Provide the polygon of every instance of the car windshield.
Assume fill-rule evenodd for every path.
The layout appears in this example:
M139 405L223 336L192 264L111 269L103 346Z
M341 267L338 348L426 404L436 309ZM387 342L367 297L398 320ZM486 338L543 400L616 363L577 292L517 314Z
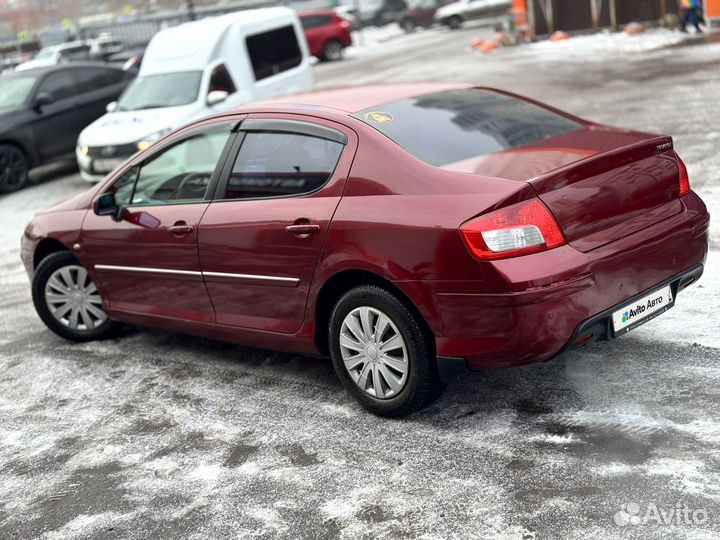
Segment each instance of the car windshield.
M48 59L52 58L56 50L55 48L44 48L46 49L41 49L35 56L33 59L37 60L41 60Z
M118 111L132 111L146 109L180 106L192 103L198 98L202 72L183 72L146 76L135 79L128 87L119 100Z
M0 110L5 109L11 109L21 106L28 98L36 80L36 77L29 76L23 77L0 78Z
M523 146L578 130L582 126L573 120L538 105L497 92L473 89L460 89L440 92L392 102L358 112L352 115L381 132L416 157L432 165L441 166L492 153Z

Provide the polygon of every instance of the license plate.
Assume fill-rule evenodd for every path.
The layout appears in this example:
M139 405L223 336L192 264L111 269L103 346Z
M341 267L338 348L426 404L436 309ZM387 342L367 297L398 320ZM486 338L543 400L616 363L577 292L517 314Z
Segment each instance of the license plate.
M125 161L122 159L98 159L93 162L93 167L96 172L103 173L108 173L112 171Z
M667 311L674 303L671 287L668 285L657 290L618 310L613 313L613 325L615 334L620 335L624 334Z

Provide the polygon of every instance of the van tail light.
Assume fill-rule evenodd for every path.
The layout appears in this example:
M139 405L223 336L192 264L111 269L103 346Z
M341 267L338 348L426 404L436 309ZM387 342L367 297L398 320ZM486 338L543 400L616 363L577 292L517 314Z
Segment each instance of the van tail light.
M565 239L557 222L545 205L539 199L535 198L500 209L473 219L461 225L460 232L471 254L478 260L498 260L547 250L566 244Z
M690 184L688 171L686 166L680 157L676 155L677 161L679 169L679 197L682 197L690 192Z

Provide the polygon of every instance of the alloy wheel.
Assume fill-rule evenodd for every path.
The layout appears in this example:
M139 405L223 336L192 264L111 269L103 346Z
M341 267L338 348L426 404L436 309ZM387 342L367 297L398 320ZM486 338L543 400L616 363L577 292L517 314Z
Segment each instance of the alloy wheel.
M342 59L343 53L343 48L341 43L334 40L327 43L325 47L324 55L327 60L334 61Z
M9 145L4 145L0 150L0 193L9 192L19 189L25 182L27 174L27 163L25 157L21 151L16 148Z
M358 387L372 397L379 399L387 399L397 396L407 383L409 371L409 359L406 343L397 326L385 313L373 307L362 306L352 310L344 319L341 327L339 344L343 362L352 379Z

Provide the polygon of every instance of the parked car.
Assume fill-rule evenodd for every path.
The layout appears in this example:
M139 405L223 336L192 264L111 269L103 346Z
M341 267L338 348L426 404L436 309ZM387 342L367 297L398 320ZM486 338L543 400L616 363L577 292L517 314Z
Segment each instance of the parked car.
M307 354L328 354L343 385L368 409L381 415L401 415L422 407L437 395L443 365L454 362L475 369L541 362L582 343L619 337L673 307L681 290L699 279L708 250L709 216L701 199L690 188L686 167L673 149L672 138L594 124L509 93L450 84L409 84L363 87L296 96L250 106L200 121L173 133L127 162L97 187L33 218L22 238L22 258L31 280L35 308L49 329L68 339L82 341L112 336L121 321Z
M338 60L342 59L344 49L352 44L352 24L333 10L317 10L298 14L304 30L310 53L322 60Z
M122 53L127 48L127 43L123 39L109 35L102 35L96 38L88 40L87 43L90 47L89 54L93 60L107 61L114 55Z
M435 14L435 20L440 23L447 26L452 29L459 29L465 21L489 17L506 15L512 6L511 0L460 0L439 8Z
M85 61L90 60L90 46L82 41L76 41L43 48L31 59L16 66L15 71L23 71L33 69L58 65L70 62Z
M69 65L41 68L0 76L0 192L4 193L18 189L25 184L30 168L73 156L74 142L82 129L103 114L107 103L118 98L133 76L125 72L102 64L78 63Z
M367 26L382 26L396 21L398 14L407 9L406 0L364 0L356 5L354 4L340 6L333 9L348 20L352 19L354 26L359 28Z
M427 28L433 25L435 21L434 17L437 10L441 7L453 1L454 0L417 0L416 2L410 3L407 9L398 15L398 23L404 31L408 33L412 32L418 27L422 27Z
M82 178L92 182L98 181L133 154L179 126L216 112L232 109L244 103L309 90L314 84L307 45L298 16L290 8L278 7L244 11L187 23L158 32L147 46L138 75L116 103L108 103L107 114L83 130L77 141L76 155Z

